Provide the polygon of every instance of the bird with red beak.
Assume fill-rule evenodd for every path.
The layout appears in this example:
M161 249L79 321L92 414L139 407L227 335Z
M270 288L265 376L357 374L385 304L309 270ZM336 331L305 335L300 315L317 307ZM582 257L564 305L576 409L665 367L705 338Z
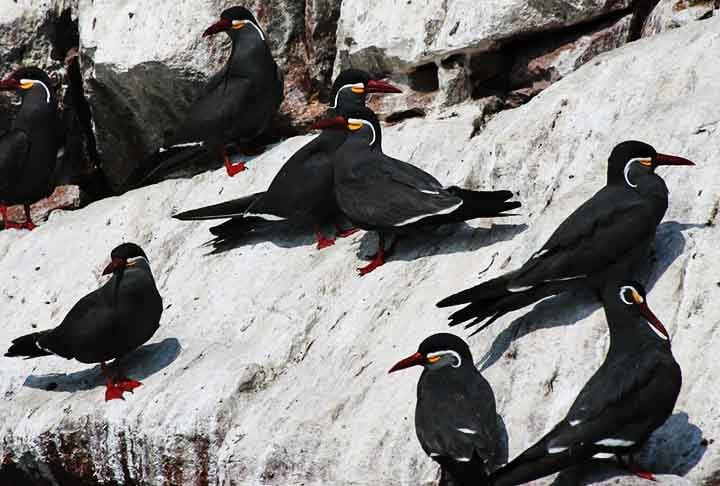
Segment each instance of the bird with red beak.
M330 157L345 140L348 134L344 126L339 129L328 125L327 130L318 124L317 129L323 129L322 133L295 153L283 166L272 181L267 191L211 206L184 212L174 217L183 220L192 220L232 218L227 222L210 229L222 241L239 237L262 226L289 227L287 223L311 227L316 237L318 250L332 246L336 240L323 235L323 226L335 226L335 237L347 237L357 231L344 221L333 194L333 168ZM329 99L330 116L351 111L364 106L368 95L375 93L381 94L400 93L400 89L361 70L349 69L343 71L334 81Z
M13 91L21 97L22 105L9 130L0 135L0 213L5 229L24 229L31 230L35 228L30 213L31 204L51 194L54 188L54 173L58 148L61 135L57 121L56 102L50 79L44 71L36 67L25 67L17 70L0 82L0 91ZM25 219L23 223L11 222L8 218L8 205L23 204L25 212Z
M123 357L149 340L157 330L163 309L162 300L155 283L146 254L137 244L123 243L111 251L111 261L103 271L103 275L112 275L103 286L82 298L69 312L58 327L25 335L15 339L5 356L31 358L54 355L67 359L74 359L83 363L99 363L105 380L105 400L123 399L126 392L132 392L142 384L138 381L112 372L105 362Z
M206 29L201 36L211 37L222 32L227 34L232 44L230 55L223 69L210 78L200 95L190 107L187 118L167 137L163 146L154 154L142 162L127 182L129 188L156 181L182 165L197 160L199 154L208 153L223 163L228 175L232 177L246 169L244 162L235 163L231 160L229 152L233 147L243 149L253 145L256 139L267 131L284 98L283 76L274 60L264 32L251 12L243 7L237 6L223 10L219 20Z
M606 184L562 222L547 242L518 269L447 297L438 303L439 307L467 305L450 316L452 326L468 321L467 328L479 325L475 332L479 332L507 313L525 307L545 298L583 286L588 287L598 295L602 293L605 284L620 275L631 275L647 257L658 227L668 209L669 195L667 185L656 169L663 166L687 167L695 164L686 158L660 153L649 144L639 141L625 141L614 146L608 160Z
M640 283L622 279L609 282L602 291L602 299L610 336L610 345L603 363L581 390L565 418L536 443L509 463L493 473L491 477L493 486L510 486L527 483L578 464L584 464L591 459L617 459L621 466L643 479L653 480L654 476L635 463L632 456L641 450L651 434L672 415L682 384L682 370L672 355L669 332L648 306L646 291Z
M390 373L416 366L423 368L417 387L417 401L415 413L415 426L418 439L425 453L441 466L442 478L439 484L456 484L460 486L475 486L487 484L488 475L507 459L507 442L501 419L497 414L494 394L490 385L475 367L470 350L466 342L453 334L441 333L426 338L420 345L416 353L400 361L390 369Z

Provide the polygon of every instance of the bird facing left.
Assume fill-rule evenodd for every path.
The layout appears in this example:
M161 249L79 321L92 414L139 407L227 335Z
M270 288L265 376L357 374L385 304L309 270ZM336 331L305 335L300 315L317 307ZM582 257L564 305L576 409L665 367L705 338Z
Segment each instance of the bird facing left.
M15 339L5 356L31 358L53 355L86 363L100 363L106 386L105 400L123 399L123 392L133 392L141 383L117 373L113 374L106 365L106 361L121 358L150 340L158 328L163 309L162 299L157 289L147 256L140 246L133 243L124 243L112 250L110 263L106 266L103 275L113 275L104 285L80 299L56 328L25 335Z

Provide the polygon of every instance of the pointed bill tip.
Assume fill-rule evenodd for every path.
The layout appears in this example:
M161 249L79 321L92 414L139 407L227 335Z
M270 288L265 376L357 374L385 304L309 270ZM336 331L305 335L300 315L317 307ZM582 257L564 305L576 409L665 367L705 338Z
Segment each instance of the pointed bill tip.
M390 373L415 366L424 364L426 360L425 356L421 352L416 352L416 353L400 361L393 366L387 373Z
M656 165L660 166L663 165L688 166L695 166L696 164L689 160L682 157L671 155L658 153L656 156Z

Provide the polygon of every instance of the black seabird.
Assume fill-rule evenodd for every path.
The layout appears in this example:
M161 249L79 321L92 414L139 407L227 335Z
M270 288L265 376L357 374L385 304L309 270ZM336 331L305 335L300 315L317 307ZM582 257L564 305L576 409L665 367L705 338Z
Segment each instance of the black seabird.
M546 476L593 457L608 458L615 456L634 473L643 478L652 479L652 474L643 471L632 462L632 454L640 449L652 433L665 422L672 413L681 388L681 369L672 354L669 333L647 306L645 291L639 283L628 282L608 284L603 293L603 303L610 333L610 347L604 362L580 392L565 419L534 445L511 462L494 473L492 477L494 486L505 486L521 484ZM627 464L622 456L630 456L631 461Z
M441 466L442 474L441 484L454 480L451 484L463 486L487 484L487 477L503 460L504 436L496 409L495 397L489 384L475 367L469 347L461 338L451 334L442 333L430 336L423 341L416 353L400 361L390 369L390 373L418 365L424 368L418 383L415 422L417 437L424 451Z
M53 176L55 171L58 146L60 138L57 105L50 79L44 71L35 67L19 68L8 77L0 82L0 90L16 91L22 98L22 105L9 130L0 135L0 212L6 229L11 228L32 230L35 226L30 218L30 204L50 195L54 188ZM9 223L7 215L7 205L24 204L26 221L22 224Z
M110 263L105 269L102 275L113 274L103 286L82 298L70 311L60 325L53 329L29 334L15 339L5 356L32 358L51 355L56 355L68 359L75 359L83 363L100 363L106 380L106 400L122 398L125 391L131 392L142 383L123 377L111 377L104 362L122 357L148 341L158 329L163 307L146 255L137 244L125 243L112 250Z
M396 234L419 228L464 221L481 217L505 216L504 212L519 207L519 202L507 201L514 196L511 191L473 191L455 187L445 187L431 175L408 163L389 157L381 151L381 127L375 114L369 108L362 108L337 117L319 122L322 127L336 126L348 130L347 139L333 155L335 196L341 211L353 224L362 229L378 231L379 237L378 251L369 265L358 269L362 276L385 264L385 258L393 251L397 237L389 249L385 249L385 237L389 234Z
M450 316L451 326L473 319L466 328L490 319L475 332L480 331L506 313L526 306L546 297L563 292L577 285L589 285L597 294L601 293L608 275L624 275L645 257L668 205L668 190L662 178L655 173L656 167L664 165L695 165L684 158L661 154L648 144L636 141L626 141L616 146L609 157L606 186L572 213L556 230L545 245L538 251L519 269L446 298L438 303L439 307L470 304Z
M186 161L201 150L216 155L224 162L228 175L232 176L246 169L243 163L233 164L227 154L226 146L233 144L247 144L260 135L268 128L284 97L283 76L274 60L264 32L251 12L244 7L236 6L222 12L221 19L206 30L202 37L210 36L226 31L232 42L232 51L223 69L210 78L200 96L190 108L187 119L165 142L165 146L156 154L142 164L131 178L129 185L138 185L154 179L168 170Z
M329 127L293 155L280 170L271 183L267 191L215 205L181 213L173 217L182 220L198 220L234 218L227 223L210 230L220 237L249 231L259 224L266 224L268 220L286 220L299 225L312 225L316 236L318 250L334 244L334 239L326 238L321 231L321 226L327 223L335 223L338 230L338 236L348 236L353 230L341 230L339 223L341 214L333 194L333 168L330 156L347 138L347 130ZM400 93L399 89L385 82L372 78L365 70L347 69L336 78L331 91L330 115L340 115L346 111L363 108L368 93Z

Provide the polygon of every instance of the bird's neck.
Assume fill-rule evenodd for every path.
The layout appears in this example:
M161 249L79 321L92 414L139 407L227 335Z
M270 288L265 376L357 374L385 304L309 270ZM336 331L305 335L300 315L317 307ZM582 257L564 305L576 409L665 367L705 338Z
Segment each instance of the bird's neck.
M668 343L657 336L652 330L647 322L640 316L629 314L627 312L610 310L606 309L606 315L609 329L610 339L610 346L607 355L608 359L616 355L624 355L628 353L633 353L642 348L650 347L667 347Z

